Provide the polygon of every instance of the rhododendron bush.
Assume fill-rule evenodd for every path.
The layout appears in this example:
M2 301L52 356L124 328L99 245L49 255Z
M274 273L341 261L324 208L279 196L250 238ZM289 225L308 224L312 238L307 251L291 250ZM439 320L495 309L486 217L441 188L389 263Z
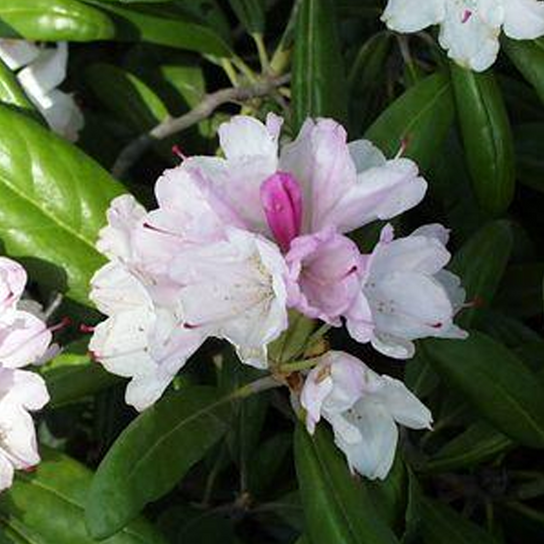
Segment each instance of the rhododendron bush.
M541 543L544 535L544 343L543 334L544 224L544 0L0 0L0 535L0 544L174 543L221 544L479 544Z

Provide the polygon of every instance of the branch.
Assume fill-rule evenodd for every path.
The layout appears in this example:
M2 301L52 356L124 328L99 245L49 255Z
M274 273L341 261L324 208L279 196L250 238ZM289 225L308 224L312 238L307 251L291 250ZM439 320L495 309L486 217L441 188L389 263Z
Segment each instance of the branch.
M129 143L120 153L112 169L112 174L116 177L121 178L138 159L153 143L185 130L207 118L220 106L227 103L240 103L251 99L265 96L275 89L290 82L290 74L281 77L260 81L251 86L223 89L205 96L203 100L189 112L177 118L167 118L151 130Z

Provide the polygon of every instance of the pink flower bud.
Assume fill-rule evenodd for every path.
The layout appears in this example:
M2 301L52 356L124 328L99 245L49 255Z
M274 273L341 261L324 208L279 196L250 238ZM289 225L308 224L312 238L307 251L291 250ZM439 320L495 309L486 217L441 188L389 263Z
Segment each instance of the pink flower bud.
M281 172L277 172L268 178L261 186L260 194L261 200L268 224L274 237L283 251L288 251L291 241L300 234L302 221L302 196L300 186L294 177L290 174Z

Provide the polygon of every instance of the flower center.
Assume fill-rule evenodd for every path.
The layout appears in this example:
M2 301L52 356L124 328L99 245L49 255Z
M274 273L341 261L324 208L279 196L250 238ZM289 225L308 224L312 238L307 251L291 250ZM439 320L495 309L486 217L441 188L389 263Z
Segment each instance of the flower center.
M301 187L292 174L277 172L264 181L260 190L261 201L269 227L276 241L284 252L288 251L291 241L299 235L301 230L303 208Z

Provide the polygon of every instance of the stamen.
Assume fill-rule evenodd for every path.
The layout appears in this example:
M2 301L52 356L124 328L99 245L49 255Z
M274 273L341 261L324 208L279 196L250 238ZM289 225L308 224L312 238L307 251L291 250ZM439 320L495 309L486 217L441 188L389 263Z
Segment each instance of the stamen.
M50 332L57 332L62 330L66 328L72 324L72 320L69 317L65 316L67 317L63 317L61 321L57 324L53 325L48 328Z
M84 334L90 334L94 332L95 328L94 326L88 325L84 323L81 323L79 326L79 331Z
M395 156L395 160L400 158L403 156L407 149L410 141L409 136L406 136L401 139L400 147L396 155Z
M188 158L183 152L180 146L176 144L177 145L173 145L171 150L173 154L179 158L183 161L187 159Z

